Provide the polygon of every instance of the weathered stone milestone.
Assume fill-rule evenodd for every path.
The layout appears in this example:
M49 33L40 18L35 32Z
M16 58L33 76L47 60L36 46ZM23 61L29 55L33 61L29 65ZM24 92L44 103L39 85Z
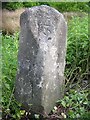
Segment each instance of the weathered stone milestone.
M64 80L64 70L65 64L66 44L66 30L67 28L66 23L63 17L63 15L53 8L50 7L45 5L40 5L42 6L38 6L27 9L21 14L20 21L21 30L20 37L19 45L18 62L18 70L16 82L15 87L15 96L18 101L28 108L36 112L42 112L43 110L47 112L48 113L52 110L55 104L55 102L63 96Z

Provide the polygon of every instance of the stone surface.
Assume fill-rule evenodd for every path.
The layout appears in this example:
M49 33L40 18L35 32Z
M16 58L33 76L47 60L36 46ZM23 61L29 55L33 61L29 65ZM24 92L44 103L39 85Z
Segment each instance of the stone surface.
M42 112L43 110L47 112L48 113L52 110L55 104L55 102L63 96L64 80L64 71L65 63L66 43L66 32L67 26L62 14L60 13L56 10L55 9L45 5L41 5L43 6L38 6L27 9L21 14L20 21L21 30L20 37L19 46L18 61L19 65L18 66L18 70L15 88L15 96L18 101L28 108L29 108L36 112Z

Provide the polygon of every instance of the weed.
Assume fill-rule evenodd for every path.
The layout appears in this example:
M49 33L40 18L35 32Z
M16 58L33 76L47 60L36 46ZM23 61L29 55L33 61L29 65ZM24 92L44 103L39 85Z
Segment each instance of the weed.
M85 91L81 90L75 91L75 89L71 89L73 90L69 90L69 92L67 92L65 96L62 100L60 100L56 101L66 109L67 107L68 109L67 113L65 113L67 116L67 118L80 118L86 113L90 113L88 112L90 105L89 107L90 101L88 100L88 96L89 92L87 89L86 91L84 90Z

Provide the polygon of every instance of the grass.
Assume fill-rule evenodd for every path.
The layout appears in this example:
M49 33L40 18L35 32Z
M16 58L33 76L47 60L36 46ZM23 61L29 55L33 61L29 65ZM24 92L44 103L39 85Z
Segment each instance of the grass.
M77 17L73 18L68 25L68 35L67 50L66 63L66 67L65 74L67 81L71 81L71 83L70 84L74 82L74 81L78 81L78 83L84 82L82 81L85 80L88 82L90 81L88 81L89 71L89 60L90 52L89 45L88 30L88 16L87 16L83 18Z
M88 84L89 78L88 79L89 73L89 57L90 53L89 48L88 27L88 16L82 18L78 17L73 17L68 23L68 37L67 46L66 65L65 71L66 85L65 83L66 89L64 90L66 90L64 98L62 100L58 100L59 105L62 105L64 109L68 108L68 112L64 113L67 117L68 118L75 118L82 117L82 118L86 116L88 118L90 117L89 110L89 103L90 103L88 99L89 91L88 86L89 88L89 82ZM14 35L2 35L2 102L3 118L8 117L12 120L13 119L17 120L21 118L21 116L26 112L20 109L21 105L14 99L13 91L14 93L14 85L16 77L17 65L18 44L18 39L19 33L15 33Z
M2 11L2 16L0 19L1 20L2 17L2 30L4 31L4 32L12 34L16 32L14 31L19 31L20 29L19 23L20 19L19 21L20 15L24 10L24 8L22 9L18 9L14 11L10 11L5 9L3 10Z
M17 33L12 36L8 35L2 36L2 67L3 65L2 70L2 88L3 86L2 91L2 101L3 107L2 105L2 110L5 110L6 115L9 111L11 105L12 106L14 102L13 103L14 97L13 99L13 94L15 79L17 68L17 61L18 45L18 33ZM16 109L14 108L15 106L14 104L13 108Z

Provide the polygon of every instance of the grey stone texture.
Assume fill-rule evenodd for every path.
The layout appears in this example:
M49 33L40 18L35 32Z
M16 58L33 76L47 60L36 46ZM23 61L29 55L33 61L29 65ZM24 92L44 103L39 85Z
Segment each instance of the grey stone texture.
M56 101L61 98L62 98L64 91L64 72L65 64L66 44L66 35L67 27L66 23L62 14L53 8L45 5L40 5L42 6L38 6L26 9L21 15L20 20L21 31L20 36L19 44L18 63L18 69L15 87L15 96L17 100L29 109L30 109L36 112L40 112L44 111L48 113L52 110L54 106Z

